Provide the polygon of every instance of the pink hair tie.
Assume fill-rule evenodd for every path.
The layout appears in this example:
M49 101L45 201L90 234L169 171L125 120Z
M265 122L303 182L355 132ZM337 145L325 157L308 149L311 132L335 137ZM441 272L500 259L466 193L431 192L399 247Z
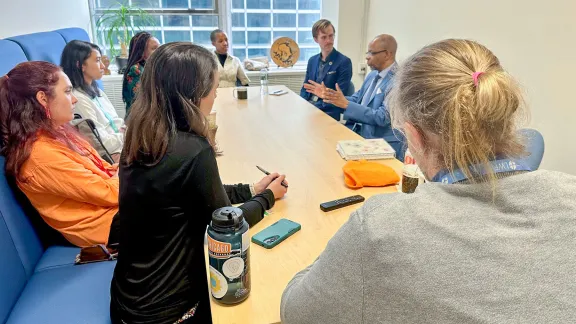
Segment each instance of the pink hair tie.
M477 88L478 84L479 79L478 81L478 79L480 75L484 74L484 72L475 72L475 74L474 72L472 76L474 83L474 84Z

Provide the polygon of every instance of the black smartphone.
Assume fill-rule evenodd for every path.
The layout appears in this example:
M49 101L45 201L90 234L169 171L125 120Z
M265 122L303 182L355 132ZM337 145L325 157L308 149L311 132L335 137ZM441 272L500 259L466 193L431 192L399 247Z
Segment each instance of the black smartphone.
M113 259L111 254L105 246L101 244L82 248L76 259L76 264L82 264L96 262L104 261L108 261Z

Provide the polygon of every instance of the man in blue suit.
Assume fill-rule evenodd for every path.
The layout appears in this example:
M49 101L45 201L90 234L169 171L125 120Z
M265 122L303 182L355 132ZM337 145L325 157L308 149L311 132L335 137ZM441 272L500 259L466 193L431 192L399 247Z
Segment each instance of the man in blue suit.
M360 90L349 97L345 97L340 86L336 83L336 90L320 86L314 90L323 96L325 104L331 104L344 110L344 118L348 127L367 139L382 138L388 142L396 151L396 157L403 162L405 148L403 135L392 129L389 110L386 104L386 96L390 92L397 67L396 59L397 43L393 36L383 34L378 36L370 42L366 56L368 66L373 70L366 78Z
M321 110L336 120L340 120L342 109L324 103L322 98L310 90L315 89L314 84L323 84L327 87L334 88L337 82L346 93L351 85L352 71L352 64L350 59L336 50L334 46L335 29L331 22L325 19L321 19L314 24L312 28L312 32L315 42L319 44L322 52L309 59L305 78L305 82L301 91L301 97L308 101Z

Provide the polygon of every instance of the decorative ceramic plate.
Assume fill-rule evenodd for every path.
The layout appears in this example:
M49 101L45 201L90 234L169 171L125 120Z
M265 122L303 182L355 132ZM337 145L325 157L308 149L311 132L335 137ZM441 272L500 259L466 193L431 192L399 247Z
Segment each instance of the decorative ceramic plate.
M292 39L288 37L282 37L277 39L276 39L272 45L270 52L270 56L277 65L281 67L291 67L298 62L300 51L298 44Z

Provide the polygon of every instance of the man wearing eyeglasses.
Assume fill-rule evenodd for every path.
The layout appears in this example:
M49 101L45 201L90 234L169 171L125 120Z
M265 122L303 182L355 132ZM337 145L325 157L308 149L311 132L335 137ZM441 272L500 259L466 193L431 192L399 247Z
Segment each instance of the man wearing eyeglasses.
M350 59L339 52L334 48L335 30L331 22L325 19L321 19L314 24L312 28L312 32L314 40L321 48L321 53L313 56L309 59L307 67L305 81L301 90L301 96L315 106L336 120L340 120L342 110L331 105L328 105L323 102L322 94L315 92L316 87L311 84L323 84L327 87L334 88L337 82L343 91L346 93L351 85L352 71L352 64Z
M403 162L405 148L404 143L404 137L398 132L392 129L389 111L386 105L386 97L392 87L393 80L397 67L396 59L397 43L393 36L382 34L373 39L370 43L366 55L367 64L373 71L369 73L359 91L348 97L345 96L339 84L335 85L335 90L318 83L314 84L315 89L323 98L325 104L330 104L344 110L344 118L348 127L367 139L382 138L388 142L396 151L396 157Z

